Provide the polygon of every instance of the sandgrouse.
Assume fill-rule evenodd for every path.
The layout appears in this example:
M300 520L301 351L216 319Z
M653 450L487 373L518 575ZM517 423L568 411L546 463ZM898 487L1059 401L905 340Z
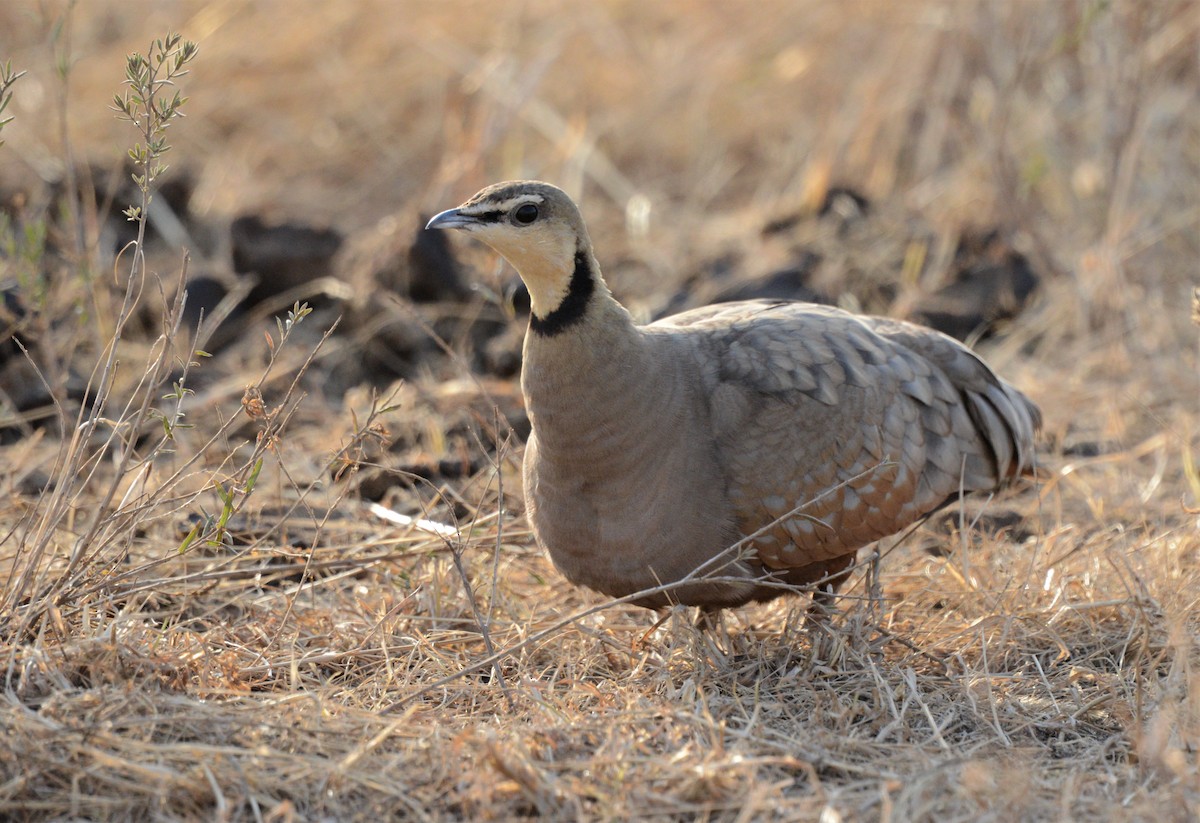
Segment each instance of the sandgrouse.
M579 209L563 191L543 182L519 181L493 185L430 220L427 228L460 229L486 243L513 265L528 288L532 313L524 345L521 384L532 426L523 466L528 515L537 540L569 580L618 598L658 588L634 601L651 608L679 602L712 610L772 598L797 586L816 584L827 598L845 580L859 548L899 531L967 491L992 490L1031 468L1039 408L958 341L919 325L799 302L757 300L708 306L638 327L606 287Z

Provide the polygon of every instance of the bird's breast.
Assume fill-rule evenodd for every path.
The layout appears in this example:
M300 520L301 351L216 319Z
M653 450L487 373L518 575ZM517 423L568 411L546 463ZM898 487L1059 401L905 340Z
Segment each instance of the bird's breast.
M523 382L532 428L524 464L527 510L536 536L568 579L613 595L622 595L682 578L728 545L735 526L715 453L704 405L683 369L684 365L667 357L651 358L619 368L599 363L589 370L590 380L564 383L561 370L551 380L542 380L537 359L530 363Z

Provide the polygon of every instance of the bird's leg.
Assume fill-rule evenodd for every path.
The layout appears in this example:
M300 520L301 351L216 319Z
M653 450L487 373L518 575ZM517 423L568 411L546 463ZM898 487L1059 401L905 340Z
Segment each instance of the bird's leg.
M854 554L843 558L837 558L823 565L822 574L811 597L811 603L805 616L805 623L812 646L813 659L829 662L839 659L844 651L844 639L833 630L831 619L835 611L834 606L839 588L849 578L854 566Z
M855 555L851 554L824 564L823 573L812 596L806 622L810 628L826 628L834 612L834 604L837 598L837 592L854 570Z
M811 597L812 603L809 611L827 614L832 612L837 597L837 593L841 586L850 575L851 571L847 570L821 583L813 593Z
M694 641L697 653L706 657L720 668L728 664L731 655L735 656L737 645L725 621L725 610L723 606L700 606L693 626L695 630Z
M693 627L702 632L715 631L719 628L721 621L721 615L722 609L719 607L700 606Z
M672 614L668 610L648 628L639 639L635 645L640 648L646 645L649 639L661 626L665 624Z

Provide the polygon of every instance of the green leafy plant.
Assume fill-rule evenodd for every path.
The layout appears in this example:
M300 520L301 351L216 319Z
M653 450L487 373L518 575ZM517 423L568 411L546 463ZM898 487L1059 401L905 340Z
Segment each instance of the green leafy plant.
M25 73L24 71L14 72L11 61L7 61L0 66L0 131L15 118L11 116L5 117L4 112L12 98L11 88ZM0 137L0 146L4 146L4 140Z
M132 176L142 196L141 203L129 206L124 212L129 220L139 223L138 248L144 239L145 213L153 197L153 184L169 168L161 160L171 147L167 142L167 131L173 121L184 116L181 109L187 100L175 86L176 82L188 74L187 67L197 54L197 45L176 33L169 33L165 38L155 40L145 55L138 53L129 54L126 63L125 92L115 95L113 108L121 119L128 121L138 130L143 142L136 143L128 153L136 168Z
M196 45L172 33L153 42L145 54L130 54L125 63L124 91L114 97L112 109L135 129L139 138L127 154L135 166L132 176L140 197L123 212L137 227L115 322L105 337L86 390L88 399L72 422L58 405L60 429L64 434L53 473L53 488L28 509L18 529L18 546L11 575L0 589L0 631L6 626L25 637L45 614L74 608L79 599L99 593L112 598L125 587L141 585L140 576L163 560L153 557L144 564L123 564L131 549L129 536L165 512L198 506L201 515L184 538L169 550L173 556L196 548L229 546L229 524L253 493L269 460L278 459L282 435L300 399L299 381L317 353L309 353L276 406L265 405L262 392L281 364L280 357L296 328L313 310L299 302L277 321L278 337L267 336L269 359L257 383L248 388L240 411L218 421L215 431L206 426L207 438L181 446L181 433L194 428L186 420L186 405L195 396L187 381L191 370L206 356L203 326L189 346L183 325L188 259L185 253L173 299L166 300L159 321L159 332L130 388L117 389L116 378L133 347L124 337L130 321L141 308L147 284L158 279L147 270L144 246L156 185L167 170L168 130L182 115L187 99L176 86L197 54ZM241 455L242 445L220 450L243 412L259 429L248 455ZM200 499L215 492L219 503L216 514L206 513ZM333 332L331 328L316 346L318 350Z
M178 295L163 311L159 336L129 397L115 397L113 385L121 364L118 353L127 324L140 304L147 276L143 248L154 183L167 170L161 159L170 148L165 136L170 125L181 116L186 98L174 87L198 52L195 44L174 33L153 42L146 54L131 54L126 61L125 91L114 99L119 116L132 124L141 138L128 153L135 165L134 179L141 197L125 214L138 225L133 257L115 325L94 368L86 390L89 402L82 405L72 425L61 405L58 409L63 439L55 469L55 488L26 513L14 572L0 597L0 612L21 602L30 603L19 623L28 628L44 610L60 603L90 575L89 568L116 537L133 527L145 509L130 502L143 493L154 460L169 452L177 428L181 425L188 370L196 360L177 355L185 299L186 255L180 273ZM75 519L78 526L65 566L47 575L47 561L65 524ZM162 423L163 437L140 449L138 443L146 423L156 418ZM173 379L173 390L166 398L175 402L166 412L155 407L161 389L181 364L183 373ZM18 77L6 63L0 73L0 104L8 104L8 89ZM83 513L76 502L88 487L98 495Z

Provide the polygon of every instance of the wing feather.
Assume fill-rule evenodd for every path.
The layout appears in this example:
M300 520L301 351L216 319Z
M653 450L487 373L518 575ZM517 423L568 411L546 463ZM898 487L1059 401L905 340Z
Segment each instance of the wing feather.
M714 439L741 527L745 534L779 521L758 549L764 563L785 569L838 557L906 526L964 490L992 489L1031 466L1034 434L1040 423L1039 411L1025 396L996 376L976 355L956 341L930 329L896 320L857 316L829 307L802 303L751 301L707 307L660 320L647 330L686 338L710 403ZM812 528L816 520L831 528Z

